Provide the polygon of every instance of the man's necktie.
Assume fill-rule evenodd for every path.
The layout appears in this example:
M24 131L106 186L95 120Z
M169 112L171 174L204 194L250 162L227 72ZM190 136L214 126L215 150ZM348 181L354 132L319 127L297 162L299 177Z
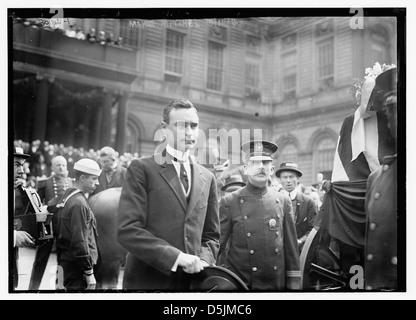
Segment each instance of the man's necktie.
M180 167L180 179L184 187L186 193L188 190L188 177L183 164L181 162Z

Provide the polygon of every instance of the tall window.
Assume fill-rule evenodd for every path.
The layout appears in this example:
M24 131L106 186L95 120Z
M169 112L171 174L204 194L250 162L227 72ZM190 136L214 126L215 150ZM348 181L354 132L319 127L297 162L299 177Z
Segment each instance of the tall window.
M321 41L317 43L318 71L317 69L318 74L319 90L326 90L333 87L334 83L334 50L333 39L332 37L325 40Z
M297 81L296 76L297 76L296 71L296 50L291 52L287 53L282 56L283 78L283 93L285 99L291 99L295 98L296 94L296 85Z
M292 143L291 143L284 146L281 152L280 163L289 161L298 162L298 151L296 146Z
M259 78L260 68L258 64L250 62L246 62L245 69L245 88L246 98L252 100L260 100L259 83Z
M138 28L131 25L131 21L129 20L121 20L120 29L120 35L122 38L122 42L124 46L128 46L136 48L138 48L139 41L139 37Z
M208 61L207 84L207 88L213 90L217 91L221 91L222 89L223 65L224 61L224 46L218 43L210 41L208 45Z
M385 29L381 27L376 27L373 31L371 35L371 57L373 62L378 62L381 64L385 63L389 64L390 63L389 58L389 46L388 35Z
M165 72L165 80L167 81L180 82L183 72L183 64L184 42L184 34L170 30L167 30L166 41L166 49Z
M336 147L336 142L331 137L325 137L318 141L314 152L315 174L320 173L318 172L325 173L332 172L334 158Z

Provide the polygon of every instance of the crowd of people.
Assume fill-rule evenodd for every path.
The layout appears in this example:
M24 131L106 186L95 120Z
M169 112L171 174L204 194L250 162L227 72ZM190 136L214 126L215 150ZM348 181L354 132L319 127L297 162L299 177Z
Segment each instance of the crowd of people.
M71 24L68 18L64 19L65 22L68 23L68 28L63 28L53 25L53 20L43 19L37 19L33 18L25 19L16 17L18 18L14 18L15 23L22 23L25 27L39 28L41 27L58 32L68 37L87 41L91 43L98 43L102 45L108 45L123 46L123 37L120 36L116 38L112 32L108 32L101 30L97 32L95 28L90 28L89 32L85 34L82 28L75 24ZM59 20L57 23L61 23Z
M74 170L73 168L76 161L83 158L88 158L99 162L100 156L100 150L95 150L91 148L86 150L82 147L77 148L70 145L66 146L63 144L53 143L53 144L46 140L42 142L37 139L30 143L22 140L15 140L14 144L19 145L23 148L24 152L30 155L30 158L25 162L23 179L26 181L26 185L36 188L36 181L48 177L52 175L52 159L57 156L62 156L66 159L67 163L68 176L74 179ZM120 154L116 151L116 159L118 163L127 168L132 160L139 157L138 153L125 152Z

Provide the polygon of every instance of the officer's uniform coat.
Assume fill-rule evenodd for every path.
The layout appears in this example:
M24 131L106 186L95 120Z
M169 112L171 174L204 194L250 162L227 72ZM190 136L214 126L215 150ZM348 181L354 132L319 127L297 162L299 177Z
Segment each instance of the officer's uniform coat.
M74 183L74 179L67 177L59 177L57 176L55 177L52 176L44 179L41 178L37 180L37 184L36 188L39 195L42 201L46 204L56 196L59 198L63 195L68 188L72 188Z
M397 160L396 156L385 157L382 166L380 167L369 176L367 184L366 203L367 222L366 227L365 250L365 285L367 290L376 290L385 289L389 290L397 288L397 265L398 261L397 256Z
M261 189L253 187L248 183L245 187L224 196L220 203L220 223L221 227L220 255L224 250L230 237L230 244L227 262L225 266L240 277L251 290L266 291L275 291L293 288L294 283L300 284L299 251L297 241L297 236L292 214L291 202L289 198L278 192L266 187ZM275 220L275 226L272 225Z
M123 288L137 290L157 290L170 291L187 290L190 280L180 266L175 273L171 270L180 252L196 255L212 266L215 262L219 247L219 223L217 189L215 177L211 172L191 160L192 181L189 199L186 198L183 188L173 164L165 162L166 150L151 157L145 157L133 160L128 168L121 194L118 215L118 241L128 252L123 281Z

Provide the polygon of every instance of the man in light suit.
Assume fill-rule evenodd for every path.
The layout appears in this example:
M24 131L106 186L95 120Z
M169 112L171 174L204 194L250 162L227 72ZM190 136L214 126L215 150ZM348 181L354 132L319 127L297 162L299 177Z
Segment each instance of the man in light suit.
M310 232L313 227L315 218L317 214L317 209L313 200L309 197L301 193L297 188L299 179L302 175L302 173L295 162L288 161L281 164L279 169L276 171L276 175L281 181L283 188L283 193L289 196L292 201L292 210L296 227L299 249L301 251L306 240Z
M118 241L128 251L123 282L123 289L146 291L188 291L193 274L201 272L204 267L215 263L219 247L219 223L217 189L215 175L194 161L189 155L189 150L195 146L198 137L199 121L196 109L189 100L176 100L171 102L164 108L161 126L166 137L162 151L151 156L133 160L128 168L121 194L118 215Z

